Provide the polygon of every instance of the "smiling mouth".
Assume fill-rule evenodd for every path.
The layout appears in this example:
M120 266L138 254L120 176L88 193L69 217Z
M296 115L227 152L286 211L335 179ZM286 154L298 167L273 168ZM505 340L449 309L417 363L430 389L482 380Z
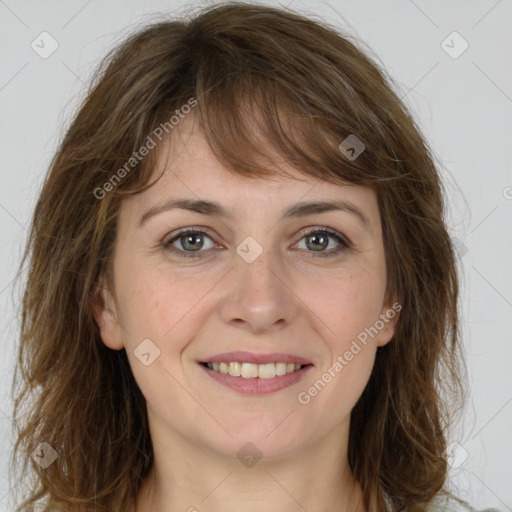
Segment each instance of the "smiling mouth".
M283 362L259 364L236 362L224 362L218 363L206 362L200 364L218 373L235 377L241 377L247 379L270 379L299 371L303 368L312 365L308 364L304 365Z

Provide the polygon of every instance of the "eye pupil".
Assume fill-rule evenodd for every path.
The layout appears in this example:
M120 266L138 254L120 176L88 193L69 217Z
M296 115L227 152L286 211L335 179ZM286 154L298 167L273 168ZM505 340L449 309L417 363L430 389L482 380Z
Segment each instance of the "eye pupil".
M196 249L200 249L202 247L190 247L189 242L193 244L197 243L198 244L202 246L202 240L201 235L195 234L197 235L189 234L182 237L186 242L183 245L184 249L192 249L192 250ZM189 245L188 247L186 246Z
M314 251L325 249L326 245L325 243L328 239L329 238L324 235L313 234L306 238L310 239L308 240L322 239L323 243L318 244L320 243L313 242L313 243L312 247Z

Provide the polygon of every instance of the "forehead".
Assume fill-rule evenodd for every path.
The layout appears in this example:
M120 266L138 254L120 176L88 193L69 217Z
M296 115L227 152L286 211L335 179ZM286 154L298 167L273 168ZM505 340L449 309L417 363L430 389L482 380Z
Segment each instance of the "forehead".
M208 185L237 187L237 185L251 189L281 190L285 188L309 189L314 186L317 191L337 191L344 187L307 174L293 167L262 141L261 148L262 154L258 165L276 173L270 177L247 177L231 171L222 165L210 148L200 129L194 122L193 116L189 116L180 122L176 130L160 150L155 171L156 175L163 171L166 177L171 176L177 181L186 177L199 185L204 181L204 189ZM357 188L353 183L345 182L346 186L352 189ZM245 156L240 147L241 161Z
M279 188L285 183L299 182L312 185L320 180L291 167L265 143L261 141L261 149L262 153L258 159L257 166L271 171L274 175L266 177L246 176L238 174L223 166L211 149L201 130L194 122L194 118L190 116L182 121L175 132L166 140L164 145L160 148L155 173L160 173L164 171L166 175L170 174L175 176L187 174L191 180L197 181L202 179L207 180L209 184L228 184L232 186L249 184L254 187ZM243 147L239 147L239 157L241 161L251 160L245 152ZM256 140L258 135L254 134Z
M268 177L249 177L237 174L224 166L213 153L201 131L190 119L186 118L179 124L178 128L160 148L153 177L162 176L153 186L141 193L128 199L134 214L141 216L147 209L175 198L186 198L192 200L212 201L226 205L226 209L239 214L254 214L256 209L258 214L269 211L281 212L298 202L322 201L339 199L349 201L364 210L368 218L378 218L376 195L372 189L351 183L335 184L305 173L293 167L277 155L273 154L266 155L264 163L259 163L276 174Z

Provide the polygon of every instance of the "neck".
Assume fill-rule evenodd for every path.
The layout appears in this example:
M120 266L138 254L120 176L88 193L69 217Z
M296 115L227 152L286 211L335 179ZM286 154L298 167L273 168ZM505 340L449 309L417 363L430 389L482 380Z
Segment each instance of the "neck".
M336 431L331 434L332 439L324 439L321 444L315 444L297 451L286 458L274 459L263 457L254 464L246 466L237 458L215 452L204 446L200 447L181 436L175 439L153 439L153 446L159 447L154 453L154 464L150 473L143 483L134 508L135 512L169 512L173 511L194 512L211 512L221 510L225 512L250 512L256 508L270 512L295 512L299 509L320 512L331 512L341 510L353 512L365 512L361 487L353 477L348 464L346 445L338 441L347 437Z

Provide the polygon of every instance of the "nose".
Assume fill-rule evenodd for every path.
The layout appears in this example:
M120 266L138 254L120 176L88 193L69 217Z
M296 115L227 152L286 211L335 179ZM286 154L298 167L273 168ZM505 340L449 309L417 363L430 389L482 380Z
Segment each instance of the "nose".
M234 268L229 274L229 278L224 281L223 299L220 306L220 312L223 322L247 329L253 333L260 333L280 329L290 324L298 317L300 309L300 301L293 289L293 285L287 277L282 267L274 260L270 261L263 252L253 263L249 263L238 257L234 264Z

